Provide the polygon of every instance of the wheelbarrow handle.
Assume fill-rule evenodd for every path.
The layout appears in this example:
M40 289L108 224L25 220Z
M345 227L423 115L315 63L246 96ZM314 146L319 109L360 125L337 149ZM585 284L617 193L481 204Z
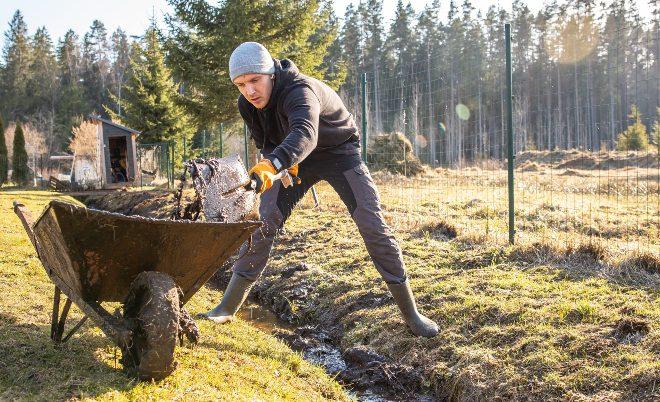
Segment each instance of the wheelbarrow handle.
M36 241L33 229L34 219L33 221L32 215L28 208L23 204L17 201L13 201L13 208L15 213L20 219L27 234L35 249L37 248Z

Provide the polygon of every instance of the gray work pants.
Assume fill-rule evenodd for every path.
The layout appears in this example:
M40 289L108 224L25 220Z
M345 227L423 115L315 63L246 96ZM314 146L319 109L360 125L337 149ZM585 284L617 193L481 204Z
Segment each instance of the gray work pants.
M383 218L378 192L366 166L362 163L358 155L340 155L324 153L319 155L311 155L300 164L299 176L302 182L298 185L284 188L279 181L261 195L260 216L263 223L262 227L256 230L252 237L252 241L244 243L240 250L239 257L233 266L233 272L251 280L258 279L265 267L277 232L283 225L297 203L314 184L322 180L327 181L340 196L356 224L371 258L379 273L387 283L396 284L405 282L406 276L401 250L390 229Z

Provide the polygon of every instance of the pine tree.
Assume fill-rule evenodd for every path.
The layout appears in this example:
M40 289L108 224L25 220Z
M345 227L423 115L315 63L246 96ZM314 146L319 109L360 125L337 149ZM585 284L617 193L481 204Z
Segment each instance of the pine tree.
M363 50L361 22L360 14L356 11L352 3L348 4L344 17L344 23L341 34L341 42L344 56L347 66L347 73L345 82L343 86L350 96L346 97L345 101L349 110L355 110L354 115L358 117L359 92L360 74L363 70L363 61L362 54Z
M58 79L57 63L53 50L53 45L50 37L47 31L44 27L39 27L32 39L32 54L30 68L30 78L27 84L27 88L29 100L28 116L30 121L36 129L46 134L46 145L49 150L55 147L60 147L54 143L55 108L59 84Z
M181 154L184 138L189 142L194 130L182 106L176 103L178 87L173 81L170 70L165 64L165 59L157 29L153 23L144 35L142 47L138 43L133 44L127 82L123 87L122 117L106 106L106 110L113 120L117 120L130 127L143 132L138 139L144 143L167 141L175 140L179 149L176 154ZM118 97L112 94L111 99L116 103Z
M107 39L107 31L104 24L98 20L94 20L89 31L85 35L83 39L83 52L82 75L87 101L90 105L92 110L102 114L103 110L103 105L108 103L108 89L110 70L110 62L108 57L109 47Z
M396 86L394 90L398 95L393 96L393 101L391 105L388 105L387 109L399 112L398 120L392 128L396 131L403 131L410 126L406 123L411 114L405 112L406 108L406 101L411 95L411 90L414 86L412 75L415 69L415 53L417 46L417 40L413 21L414 15L414 10L409 2L404 6L402 0L398 0L397 6L394 19L389 31L386 49L388 61L387 63L388 67L392 73Z
M262 43L275 58L291 58L303 73L322 79L325 73L322 67L323 56L334 39L332 30L318 30L326 25L327 13L319 12L319 1L307 0L292 2L288 0L276 0L265 2L246 2L238 0L227 0L212 6L205 1L169 0L175 14L168 20L170 39L167 43L168 61L174 70L175 77L187 83L183 101L188 111L192 113L197 121L206 125L212 125L236 116L236 100L238 93L228 76L228 62L232 51L243 41L256 41Z
M5 33L5 46L3 50L4 66L2 70L1 91L3 98L4 115L11 120L26 116L28 105L27 86L30 76L31 50L28 35L28 29L21 12L17 9L9 25L9 29Z
M641 115L638 109L635 105L632 105L629 117L634 120L633 124L629 125L626 130L619 134L617 141L617 149L622 151L637 150L646 150L648 147L648 136L645 125L641 121Z
M362 13L361 17L363 24L364 36L364 70L370 77L369 84L374 95L374 100L379 98L381 93L381 81L386 77L381 77L381 62L383 58L384 45L383 41L384 31L382 13L382 2L379 0L368 0L362 8ZM382 116L382 112L380 102L373 101L373 106L368 109L374 113L369 120L373 122L373 131L379 133L383 131Z
M325 2L319 13L319 19L321 23L316 33L311 37L309 42L321 49L325 49L318 57L322 58L322 62L317 69L323 72L322 79L324 83L337 90L346 78L346 66L341 53L341 42L338 34L339 30L339 23L337 18L334 13L331 2Z
M660 150L660 107L656 107L656 119L653 125L652 131L651 134L651 138L653 143L656 147L659 152Z
M47 113L54 110L54 106L55 94L57 90L57 64L55 56L53 52L53 45L50 37L44 26L37 29L32 40L32 54L30 68L30 79L27 84L27 88L30 99L30 104L29 113L33 115L40 113Z
M25 146L25 139L21 123L19 121L16 125L13 142L12 171L12 181L17 184L24 185L29 181L28 157Z
M120 117L122 114L122 88L126 81L126 73L129 67L129 59L130 47L126 33L119 28L112 34L111 41L111 57L112 61L111 74L111 92L116 96L117 104L112 108Z
M0 187L7 182L8 176L8 151L5 139L4 132L4 124L1 115L0 118Z
M79 125L84 116L92 111L90 104L86 102L84 88L81 82L81 66L82 62L80 46L78 40L78 36L70 29L59 43L57 50L58 75L60 79L60 84L57 96L57 101L55 121L55 126L56 142L59 146L59 150L63 150L67 148L71 133L73 127Z

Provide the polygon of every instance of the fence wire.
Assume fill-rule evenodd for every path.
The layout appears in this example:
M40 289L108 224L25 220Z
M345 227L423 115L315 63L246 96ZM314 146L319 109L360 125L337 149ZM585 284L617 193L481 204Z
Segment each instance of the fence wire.
M550 240L573 245L597 242L624 252L632 250L660 253L660 165L658 155L657 123L660 100L658 20L629 20L606 14L597 22L593 14L568 14L546 15L547 30L532 33L535 42L521 43L524 27L513 24L513 110L515 154L514 188L516 241L529 242ZM507 220L506 119L507 109L503 28L482 39L476 35L473 40L428 44L427 58L391 60L388 67L366 70L366 89L357 80L340 92L361 126L366 118L367 163L377 182L390 222L400 230L424 230L451 238L455 234L474 239L507 240Z

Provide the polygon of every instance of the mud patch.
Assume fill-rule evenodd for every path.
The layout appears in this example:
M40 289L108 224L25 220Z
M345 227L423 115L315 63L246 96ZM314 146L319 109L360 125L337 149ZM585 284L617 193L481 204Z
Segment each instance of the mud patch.
M395 400L418 401L432 401L432 397L420 393L422 389L419 380L421 374L420 370L410 366L394 363L384 356L377 353L372 349L362 345L349 348L342 353L338 347L334 344L334 340L328 333L313 326L304 326L291 331L276 331L275 336L287 343L292 349L302 353L305 359L313 363L321 366L343 384L353 389L359 400Z
M261 308L270 310L279 320L270 332L294 350L300 352L306 360L321 366L330 374L334 376L346 387L353 390L357 399L363 401L432 401L437 399L428 395L429 389L424 382L424 374L421 369L395 362L364 344L342 350L341 343L345 329L338 325L331 316L339 316L362 309L379 307L392 302L390 295L369 290L347 305L338 307L331 311L319 307L323 298L318 287L327 274L317 268L303 263L288 266L276 271L267 272L251 291L250 298L258 303ZM212 280L213 284L225 288L231 275L228 262ZM239 314L245 319L245 314ZM328 313L328 317L321 316Z
M618 322L611 335L620 342L627 344L637 344L650 330L650 325L646 320L635 317L623 317Z
M164 190L155 190L135 191L121 190L98 196L88 197L85 202L86 206L94 209L117 213L130 216L135 215L151 218L160 219L169 219L174 211L175 205L173 192ZM187 190L184 195L185 199L191 203L195 195L193 190Z

